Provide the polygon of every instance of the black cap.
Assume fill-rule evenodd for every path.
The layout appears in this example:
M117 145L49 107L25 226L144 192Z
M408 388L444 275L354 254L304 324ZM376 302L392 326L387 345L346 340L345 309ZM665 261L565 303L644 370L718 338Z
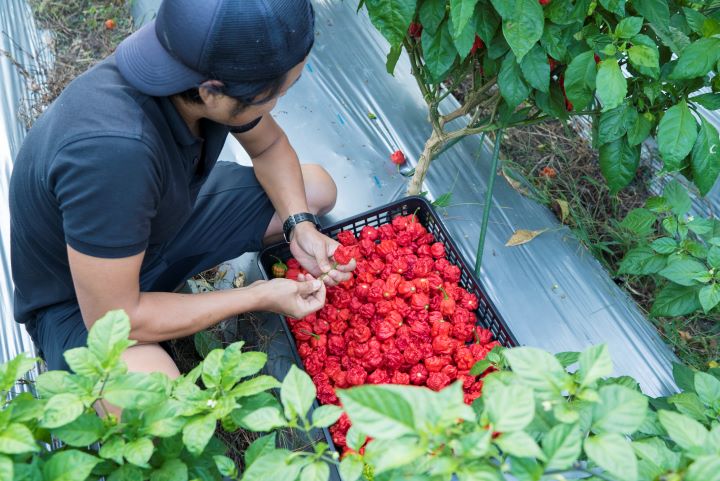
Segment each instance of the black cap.
M314 40L314 13L309 0L164 0L155 19L126 39L118 47L116 53L117 63L121 73L135 88L149 95L164 96L179 93L199 85L207 79L220 80L234 91L233 95L243 96L242 91L251 92L258 86L280 77L302 61L310 51Z

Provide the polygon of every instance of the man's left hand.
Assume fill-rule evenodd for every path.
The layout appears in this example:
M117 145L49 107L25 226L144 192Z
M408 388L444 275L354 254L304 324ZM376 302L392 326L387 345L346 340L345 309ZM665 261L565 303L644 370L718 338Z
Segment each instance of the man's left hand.
M319 232L312 223L304 222L295 226L291 238L290 249L296 260L311 274L317 278L322 278L327 285L334 286L351 278L351 272L357 267L354 259L346 265L337 265L331 258L336 248L341 244Z

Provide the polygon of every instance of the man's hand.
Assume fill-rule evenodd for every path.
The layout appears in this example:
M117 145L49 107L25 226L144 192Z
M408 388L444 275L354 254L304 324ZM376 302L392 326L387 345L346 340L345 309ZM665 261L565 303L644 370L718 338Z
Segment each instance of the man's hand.
M290 244L290 249L293 255L304 268L315 277L319 277L324 274L323 281L329 285L334 286L351 278L351 272L357 267L354 258L348 265L337 265L330 259L339 243L317 231L314 225L308 221L299 224L294 228Z
M299 319L319 310L325 305L326 289L324 283L310 275L299 274L297 281L288 279L278 278L267 281L259 281L253 284L248 288L257 291L264 309L290 317Z

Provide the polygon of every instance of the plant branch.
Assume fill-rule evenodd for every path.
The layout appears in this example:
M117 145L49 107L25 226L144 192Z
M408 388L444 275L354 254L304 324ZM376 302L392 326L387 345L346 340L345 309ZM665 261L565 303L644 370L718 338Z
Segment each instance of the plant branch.
M440 126L442 127L451 121L468 114L474 108L480 106L487 91L496 85L496 78L492 78L478 90L470 94L463 105L454 111L440 118Z

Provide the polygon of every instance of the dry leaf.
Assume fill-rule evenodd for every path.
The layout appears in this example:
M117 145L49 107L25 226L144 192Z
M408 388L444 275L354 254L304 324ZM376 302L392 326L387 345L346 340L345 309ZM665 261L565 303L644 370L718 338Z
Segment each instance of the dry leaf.
M693 338L692 336L689 332L681 330L678 330L678 333L681 338L682 339L687 342L692 340Z
M533 230L517 229L510 238L504 245L508 247L521 245L527 243L531 241L536 237L546 231L548 229L537 230Z
M239 272L233 281L233 285L235 288L239 288L244 287L245 283L245 276L244 272Z
M555 201L558 206L560 210L561 216L561 222L564 224L569 215L569 206L567 201L559 199L555 199Z
M510 173L506 172L504 166L500 171L501 176L505 179L512 188L523 195L528 196L529 194L528 190L518 181L512 177Z

